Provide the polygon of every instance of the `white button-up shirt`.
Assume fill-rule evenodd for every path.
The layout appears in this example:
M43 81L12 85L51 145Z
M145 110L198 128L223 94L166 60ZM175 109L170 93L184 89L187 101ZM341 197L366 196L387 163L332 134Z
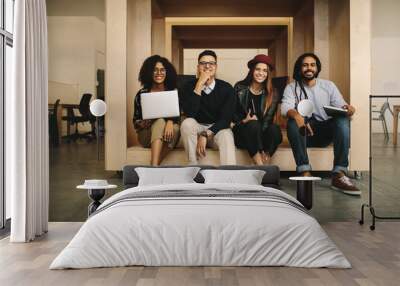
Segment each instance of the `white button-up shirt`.
M203 91L207 94L210 94L213 90L215 87L216 82L214 79L213 81L210 85L206 85L203 87Z

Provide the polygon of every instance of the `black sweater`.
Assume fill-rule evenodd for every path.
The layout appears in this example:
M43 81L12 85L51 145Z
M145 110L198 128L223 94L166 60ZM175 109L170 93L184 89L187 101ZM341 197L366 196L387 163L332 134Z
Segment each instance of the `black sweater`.
M232 119L236 104L236 98L234 94L234 91L231 85L225 81L216 79L216 83L212 92L209 95L202 91L201 96L197 95L194 90L197 80L188 82L184 87L181 101L184 114L188 117L194 118L198 122L202 124L214 124L208 129L215 134L219 131L230 127L230 123Z

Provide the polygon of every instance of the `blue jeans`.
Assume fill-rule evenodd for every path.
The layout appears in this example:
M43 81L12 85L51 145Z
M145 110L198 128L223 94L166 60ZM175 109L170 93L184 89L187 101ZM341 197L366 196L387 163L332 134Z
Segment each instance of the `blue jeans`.
M342 172L347 173L348 163L348 157L350 142L350 136L349 117L337 117L324 121L318 121L312 117L309 122L314 132L314 136L307 136L307 147L326 147L333 142L334 150L334 165L332 171L334 173ZM287 125L287 134L297 166L296 171L300 173L307 171L311 171L311 168L305 146L304 137L300 134L299 129L294 119L289 119Z

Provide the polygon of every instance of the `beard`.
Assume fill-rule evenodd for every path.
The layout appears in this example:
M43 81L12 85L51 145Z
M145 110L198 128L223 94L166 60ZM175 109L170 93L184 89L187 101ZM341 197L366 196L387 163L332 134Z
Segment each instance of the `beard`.
M310 81L316 78L316 73L314 71L308 70L302 73L302 77L304 81ZM308 74L306 73L312 73L310 74L306 75Z

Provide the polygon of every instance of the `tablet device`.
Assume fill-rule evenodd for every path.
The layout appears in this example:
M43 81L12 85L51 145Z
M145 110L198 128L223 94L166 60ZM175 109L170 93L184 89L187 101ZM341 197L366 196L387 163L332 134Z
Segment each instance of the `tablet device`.
M144 93L141 94L142 118L145 119L168 118L180 116L179 107L179 102L177 90L173 90L171 91L156 92Z
M337 107L329 106L323 106L324 109L327 115L330 116L334 117L337 116L346 116L348 115L348 111L345 109Z

